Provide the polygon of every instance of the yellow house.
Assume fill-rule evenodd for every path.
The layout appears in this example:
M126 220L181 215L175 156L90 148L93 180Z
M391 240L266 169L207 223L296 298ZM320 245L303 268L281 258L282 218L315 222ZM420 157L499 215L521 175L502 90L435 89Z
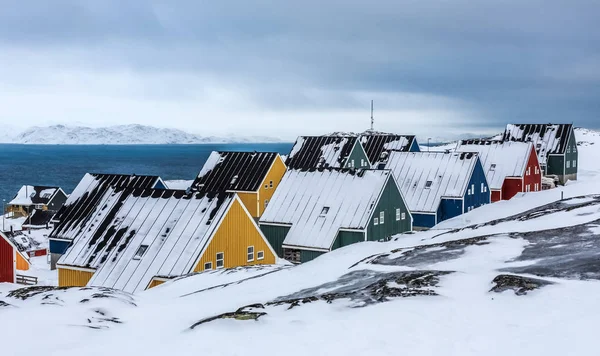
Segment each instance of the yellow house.
M236 192L253 218L259 218L264 211L286 171L285 163L278 153L270 152L235 152L225 151L217 152L212 152L192 186L193 190L211 192L219 191Z
M238 195L232 192L210 193L155 189L124 189L111 192L103 220L85 228L58 262L59 286L100 286L118 289L133 293L156 286L170 279L191 273L206 270L263 264L275 264L276 255Z

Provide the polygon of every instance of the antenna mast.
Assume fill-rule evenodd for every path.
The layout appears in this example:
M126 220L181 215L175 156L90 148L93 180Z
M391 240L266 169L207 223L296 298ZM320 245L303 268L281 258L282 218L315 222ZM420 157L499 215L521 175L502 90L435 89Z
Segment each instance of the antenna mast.
M371 100L371 131L375 130L374 129L374 125L373 110L373 100Z

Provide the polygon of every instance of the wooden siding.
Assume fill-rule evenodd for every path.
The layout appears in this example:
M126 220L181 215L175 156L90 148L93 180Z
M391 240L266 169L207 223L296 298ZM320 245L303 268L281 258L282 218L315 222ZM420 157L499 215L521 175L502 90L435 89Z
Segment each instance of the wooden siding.
M147 289L153 288L158 286L164 283L165 283L165 281L154 279L150 282L150 283Z
M409 150L409 152L421 152L420 147L417 141L417 140L416 136L413 140L413 141Z
M488 185L484 170L480 160L478 158L471 176L467 190L464 197L464 213L468 212L470 207L473 209L490 203L490 189ZM468 194L468 190L474 187L474 192L471 192L471 195ZM444 220L438 217L438 223ZM483 183L484 189L481 188Z
M279 257L283 258L283 248L282 246L286 236L290 229L290 227L288 226L265 225L261 225L260 228L263 233L275 251L275 252Z
M424 228L430 228L436 225L436 216L432 214L427 214L413 213L412 218L413 216L413 227Z
M308 250L301 250L301 263L309 262L325 253L325 252L312 251Z
M339 231L335 241L331 249L333 250L339 248L344 247L356 243L365 241L364 232L356 231Z
M258 212L258 207L259 203L258 198L258 194L256 193L237 193L246 208L252 217L259 217Z
M361 144L357 140L353 149L347 159L345 165L346 168L369 168L371 163L370 163L368 158ZM354 165L352 165L352 161L354 161Z
M205 249L199 262L192 272L198 272L204 270L204 264L208 262L212 262L212 268L216 269L216 255L219 251L224 253L224 268L231 268L248 265L269 264L275 264L275 256L271 251L270 247L260 231L251 218L244 210L241 204L236 200L232 204L230 209L215 233L207 248ZM247 248L254 245L254 260L249 263L247 259ZM264 259L257 261L257 254L260 250L264 252Z
M556 175L560 177L563 177L565 172L565 156L563 155L550 155L552 156L548 156L548 158L546 172L547 175Z
M578 155L578 151L576 143L576 139L574 133L575 132L571 132L565 155L565 159L570 162L569 168L565 166L565 175L574 175L577 180L576 175L578 171L579 164ZM573 161L577 161L577 165L574 168ZM565 184L566 179L561 183ZM571 176L569 179L573 179Z
M286 171L286 167L285 164L279 155L277 155L276 159L267 174L259 189L258 215L250 214L254 217L261 217L265 210L265 201L268 200L270 201L277 188L283 177ZM273 183L273 188L270 187L271 180Z
M25 271L29 270L30 266L29 262L20 254L18 252L16 255L16 269L21 271Z
M372 214L369 221L367 231L367 239L370 241L386 240L394 235L405 232L410 231L412 226L410 214L398 187L395 183L395 180L390 176L385 186L379 201ZM396 221L396 209L400 209L400 212L405 214L405 219ZM380 213L384 211L384 224L380 223ZM378 218L378 223L376 226L373 219Z
M0 283L4 282L13 283L15 282L15 262L14 257L15 252L11 244L7 241L0 235Z
M49 247L50 253L54 254L58 254L62 255L65 254L71 243L70 241L59 240L49 239Z
M59 287L85 287L92 277L94 273L92 272L70 269L66 267L58 267L58 283Z
M491 193L491 202L497 202L501 200L502 194L500 190L493 190Z
M442 199L439 207L437 213L437 220L435 224L437 224L448 219L453 218L462 214L463 212L463 200L459 199Z

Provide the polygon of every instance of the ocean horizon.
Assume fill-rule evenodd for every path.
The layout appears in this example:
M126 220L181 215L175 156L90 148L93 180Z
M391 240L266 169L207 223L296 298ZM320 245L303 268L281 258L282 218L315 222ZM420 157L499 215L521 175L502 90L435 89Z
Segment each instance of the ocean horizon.
M277 152L281 154L289 154L293 145L290 141L281 143L232 143L218 144L212 143L190 144L165 144L69 145L51 144L47 145L29 144L0 144L0 203L4 200L9 203L22 185L60 186L68 195L86 173L136 174L141 175L157 175L166 180L193 180L212 151L244 151Z

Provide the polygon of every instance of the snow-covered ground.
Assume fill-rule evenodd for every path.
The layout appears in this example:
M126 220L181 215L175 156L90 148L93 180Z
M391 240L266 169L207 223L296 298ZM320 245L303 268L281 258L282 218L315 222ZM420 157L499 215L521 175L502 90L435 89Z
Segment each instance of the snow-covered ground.
M182 278L136 295L98 288L47 289L10 291L15 285L0 285L0 334L4 340L23 340L24 334L33 341L3 343L3 355L49 355L263 355L499 355L597 355L596 325L600 315L600 174L600 161L592 158L600 153L600 145L580 145L580 180L561 188L519 196L510 201L492 204L447 222L430 231L400 235L386 243L369 242L352 245L332 252L300 266L270 266L206 272ZM567 199L559 202L561 190Z

